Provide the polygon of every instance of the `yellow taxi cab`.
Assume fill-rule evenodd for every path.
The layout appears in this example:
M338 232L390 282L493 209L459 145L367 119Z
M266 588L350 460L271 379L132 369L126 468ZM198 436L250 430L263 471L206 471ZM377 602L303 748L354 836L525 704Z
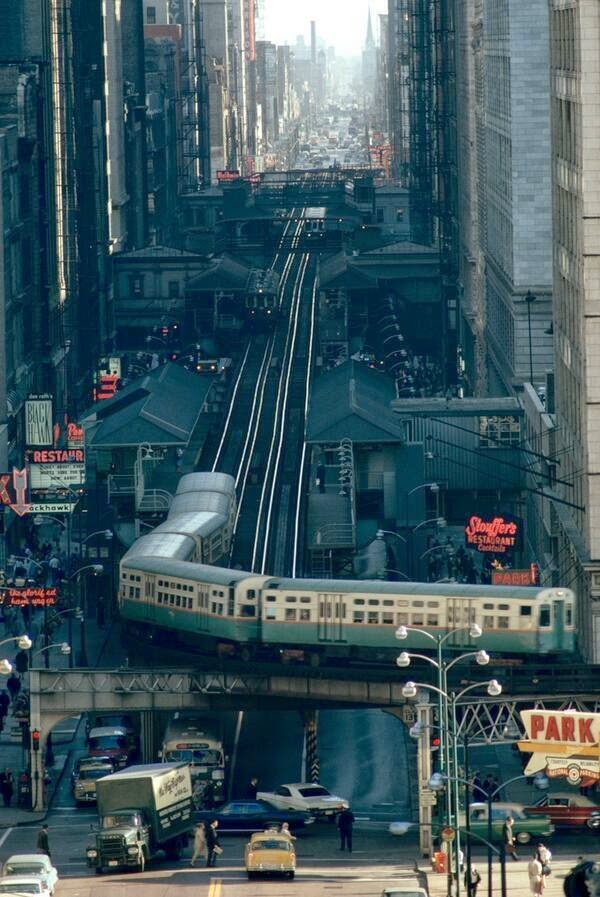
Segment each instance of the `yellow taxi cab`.
M290 879L294 878L296 867L296 855L292 836L287 832L281 832L275 829L271 829L253 834L245 849L245 862L248 880L260 875L273 874L282 875Z

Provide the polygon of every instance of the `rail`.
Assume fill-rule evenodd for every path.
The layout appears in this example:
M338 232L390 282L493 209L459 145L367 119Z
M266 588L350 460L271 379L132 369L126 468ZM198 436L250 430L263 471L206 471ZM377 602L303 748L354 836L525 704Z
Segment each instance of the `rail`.
M312 547L322 547L326 548L341 547L349 547L355 545L355 527L353 523L345 524L331 523L323 526L316 530Z

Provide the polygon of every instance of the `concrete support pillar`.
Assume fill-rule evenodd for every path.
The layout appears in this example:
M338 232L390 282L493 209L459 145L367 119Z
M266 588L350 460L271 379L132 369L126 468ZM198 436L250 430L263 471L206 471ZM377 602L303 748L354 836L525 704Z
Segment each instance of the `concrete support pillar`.
M318 752L318 710L311 710L304 713L305 743L305 773L306 781L311 782L319 782L320 776L320 766Z
M417 764L419 791L419 841L421 853L425 857L431 856L432 850L432 809L434 801L434 794L429 790L428 785L432 773L430 740L431 736L432 712L432 706L428 703L418 703L416 707L417 713L417 721L421 728L421 734L418 739L417 750Z
M140 716L141 758L141 763L153 763L157 762L159 746L159 742L160 732L158 731L157 714L155 711L141 711Z

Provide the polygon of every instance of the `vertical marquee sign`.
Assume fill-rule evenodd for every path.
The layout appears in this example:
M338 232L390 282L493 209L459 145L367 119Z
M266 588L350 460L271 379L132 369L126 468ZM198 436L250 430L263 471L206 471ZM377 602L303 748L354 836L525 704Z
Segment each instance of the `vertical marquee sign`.
M38 396L30 396L25 403L25 429L27 446L45 447L53 445L53 404L51 395L40 395Z

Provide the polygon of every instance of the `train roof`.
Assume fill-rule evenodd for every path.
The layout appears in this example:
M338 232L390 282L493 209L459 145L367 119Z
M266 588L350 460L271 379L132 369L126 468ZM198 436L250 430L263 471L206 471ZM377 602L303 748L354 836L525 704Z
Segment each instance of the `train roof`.
M176 492L176 496L191 492L220 492L230 496L235 493L235 479L230 475L224 473L214 472L194 472L182 476L179 481Z
M169 517L166 521L155 528L152 534L173 533L188 535L195 537L203 537L212 535L216 530L227 523L227 516L207 511L197 511L188 513L180 513Z
M322 219L326 218L326 207L307 207L302 216L305 219Z
M196 543L191 535L183 535L179 533L167 532L157 533L155 529L153 532L137 539L129 549L122 561L137 564L137 559L155 558L160 565L166 565L170 559L177 559L179 563L187 562L188 567L194 567L189 560L195 549Z
M248 578L254 578L255 575L247 571L236 570L194 563L161 557L154 557L146 555L129 557L129 552L121 561L121 566L142 572L153 573L162 576L171 576L202 583L226 586L234 586Z
M574 593L569 589L541 587L519 587L492 585L478 585L458 583L423 583L397 582L374 580L336 580L300 579L272 577L265 580L262 586L263 590L273 589L289 591L336 592L345 594L352 593L383 594L415 596L425 596L447 598L501 598L509 600L520 600L556 597L574 597Z
M216 514L220 514L228 518L232 507L232 497L220 492L185 492L174 497L169 512L168 519L170 520L183 515L196 512L211 512Z

